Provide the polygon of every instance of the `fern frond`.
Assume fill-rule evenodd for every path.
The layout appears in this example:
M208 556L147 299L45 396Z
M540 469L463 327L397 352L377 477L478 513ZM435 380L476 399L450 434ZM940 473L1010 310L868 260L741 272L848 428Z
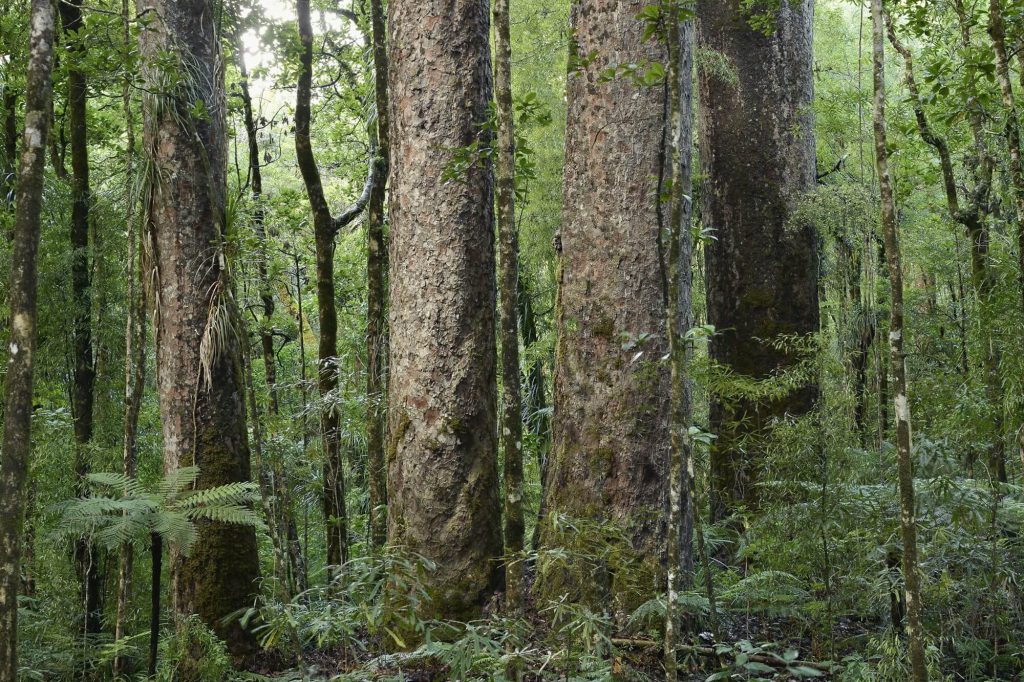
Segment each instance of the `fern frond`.
M206 506L185 510L185 515L190 521L207 520L222 523L257 527L262 526L262 519L251 509L242 505L228 504Z
M180 467L171 472L166 474L157 485L157 492L166 499L173 497L193 486L198 478L199 474L199 468L195 466L189 466L187 467Z
M258 487L250 482L235 482L213 488L204 489L189 493L174 506L183 510L189 510L218 505L242 505L259 501L259 494Z

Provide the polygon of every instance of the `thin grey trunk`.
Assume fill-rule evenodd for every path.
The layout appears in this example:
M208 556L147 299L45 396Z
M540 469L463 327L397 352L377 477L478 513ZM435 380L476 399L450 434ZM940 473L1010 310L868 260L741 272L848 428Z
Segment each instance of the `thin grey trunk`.
M668 121L671 142L670 169L671 184L668 231L668 303L666 316L669 351L671 398L670 412L669 509L667 553L667 602L665 624L665 657L666 679L671 682L679 678L676 650L679 640L681 620L676 605L679 591L692 589L694 574L693 550L695 477L689 429L692 423L692 400L689 373L693 337L692 286L690 221L692 212L693 54L694 29L692 21L680 15L683 10L675 4L667 16L669 55L668 66L670 115Z
M523 430L518 318L519 268L518 228L515 219L516 186L515 169L516 146L512 87L509 0L495 0L493 4L495 47L495 82L497 129L497 149L496 168L500 311L501 331L502 395L500 423L504 462L504 497L503 511L506 564L506 588L509 602L515 609L521 605L525 590L522 556L517 556L523 551L525 526L523 506Z
M903 544L903 574L906 598L906 622L912 679L916 682L928 682L928 673L925 660L921 616L921 578L918 564L916 515L912 455L912 442L904 336L903 287L902 263L898 233L897 210L892 179L889 170L885 109L885 61L884 50L885 32L882 0L872 0L874 100L873 113L876 164L881 198L881 215L891 292L889 345L894 386L902 540Z
M136 222L136 206L138 199L135 190L135 124L131 93L132 82L127 76L122 87L122 111L125 118L126 146L125 155L126 193L125 220L127 228L127 306L128 312L125 333L125 370L123 442L122 464L124 475L132 478L136 476L138 447L138 424L145 384L146 338L146 295L143 275L145 271L142 244L142 234ZM134 560L133 546L126 542L120 549L116 615L115 620L115 644L124 638L127 614L131 598L131 582ZM126 51L131 49L129 0L122 0L122 24L124 47ZM124 658L118 654L112 663L115 677L124 673Z
M33 387L33 365L36 341L37 281L37 255L40 236L45 157L50 127L55 10L52 0L32 0L30 17L30 47L27 77L25 121L17 189L9 289L11 328L5 394L3 450L0 454L0 682L16 682L18 678L17 638L22 528L25 505L25 484L29 467Z
M375 136L377 152L374 162L377 166L375 182L368 207L367 232L367 372L367 415L366 420L371 541L375 548L383 548L387 538L387 466L385 452L388 326L387 319L387 272L388 268L385 208L389 170L390 136L388 89L387 29L383 0L371 0L371 43L374 65L374 95L377 117L370 127L370 133Z

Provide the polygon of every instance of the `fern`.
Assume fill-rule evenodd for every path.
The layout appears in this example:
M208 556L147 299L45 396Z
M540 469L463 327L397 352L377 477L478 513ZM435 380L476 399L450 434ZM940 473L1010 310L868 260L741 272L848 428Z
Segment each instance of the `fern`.
M73 499L59 505L62 520L57 534L64 537L92 536L95 542L111 549L127 543L140 544L156 533L188 555L197 538L196 521L206 521L255 527L263 527L262 519L250 506L258 500L258 489L253 483L237 482L197 491L191 489L199 477L199 469L193 466L180 468L167 474L149 490L133 478L117 473L95 473L89 477L94 484L111 489L115 496L95 496Z

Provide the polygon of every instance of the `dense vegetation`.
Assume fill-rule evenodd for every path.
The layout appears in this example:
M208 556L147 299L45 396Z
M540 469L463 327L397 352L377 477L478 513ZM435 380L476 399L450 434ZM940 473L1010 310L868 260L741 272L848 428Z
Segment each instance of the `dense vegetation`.
M89 679L584 680L1024 680L1024 222L1020 96L1024 96L1024 1L996 0L9 0L0 5L0 350L5 356L0 501L0 681Z

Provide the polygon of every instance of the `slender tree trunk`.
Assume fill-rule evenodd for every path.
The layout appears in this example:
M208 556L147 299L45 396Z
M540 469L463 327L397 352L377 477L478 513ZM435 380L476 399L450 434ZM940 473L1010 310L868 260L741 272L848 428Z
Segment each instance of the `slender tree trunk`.
M694 573L693 549L694 517L694 467L689 429L692 422L692 399L689 378L689 366L692 349L690 329L693 325L690 221L692 212L693 56L694 29L692 21L681 14L689 9L686 5L670 5L668 38L669 52L668 65L670 116L667 122L671 140L671 165L670 220L667 232L669 292L666 320L669 351L671 396L670 419L669 512L667 554L667 603L665 623L665 656L666 680L673 682L678 676L676 650L679 639L680 617L675 606L679 591L692 589Z
M160 631L162 560L163 556L162 537L157 533L152 533L151 538L151 574L150 597L150 614L148 674L150 678L155 677L157 669L159 639Z
M501 516L497 471L495 297L495 260L493 222L493 193L490 164L484 157L465 168L453 182L444 178L457 149L490 144L483 131L491 95L489 4L486 0L389 0L389 17L391 136L390 342L387 458L389 543L430 558L438 568L428 577L438 616L461 619L473 616L503 582Z
M367 413L366 430L369 474L369 495L371 538L374 548L383 548L387 538L387 467L385 452L387 370L385 365L388 345L387 314L387 245L385 233L387 185L390 148L387 39L386 15L382 0L371 0L371 41L374 64L374 88L377 119L371 125L371 134L376 135L377 154L375 159L377 179L370 196L367 225L367 359Z
M647 3L639 1L577 0L572 4L568 109L559 285L555 316L558 335L555 366L552 449L546 478L542 544L554 549L570 539L551 522L557 515L615 524L622 529L631 553L643 563L652 585L662 584L668 501L669 413L669 366L662 360L667 351L665 312L668 301L668 280L661 236L667 226L660 197L664 186L668 85L643 86L629 73L607 79L606 70L621 64L666 63L668 52L663 40L645 40L646 23L637 15ZM566 569L538 567L539 595L555 599L565 593L593 604L606 605L609 597L636 598L615 581L621 574L599 569L594 577L581 557ZM616 602L614 610L632 609L632 602Z
M770 34L751 27L740 0L697 0L697 31L700 50L720 53L734 68L735 81L718 69L699 68L701 112L700 123L702 170L705 177L702 214L705 226L714 230L715 239L706 247L708 321L718 329L709 349L713 360L745 378L764 379L799 362L799 354L772 344L783 335L807 336L819 330L817 241L814 226L803 220L793 225L791 218L805 196L817 187L813 113L812 0L778 3ZM711 489L712 521L719 521L731 515L739 505L756 505L756 480L764 453L758 444L774 418L803 415L814 408L818 388L810 383L781 398L768 402L727 395L712 395L710 423L718 438L711 454Z
M313 64L313 37L309 0L297 0L297 10L300 40L302 46L295 115L295 139L297 160L312 210L315 240L318 308L320 325L318 385L323 405L320 412L321 435L323 448L324 484L323 501L327 540L327 565L338 566L348 561L348 523L345 502L345 483L340 444L339 412L333 404L338 388L337 347L337 317L333 265L336 234L358 216L368 203L376 177L375 164L371 162L366 184L359 199L337 217L332 216L323 188L310 137Z
M123 452L122 462L124 475L131 478L136 477L138 446L138 424L145 384L146 338L145 314L146 300L141 234L136 223L136 196L133 189L135 182L135 124L131 93L132 81L126 77L122 90L122 106L125 119L126 143L125 159L126 187L125 221L127 229L128 256L127 261L127 304L128 312L125 333L125 370ZM120 547L119 571L115 625L115 643L119 643L124 637L128 610L130 605L134 556L132 544L126 543ZM122 21L125 51L131 49L129 0L122 0ZM114 659L113 670L115 678L124 673L124 658L119 654Z
M286 535L279 525L280 518L275 505L275 494L272 472L264 460L263 449L264 444L262 419L256 398L252 372L251 358L244 358L245 366L244 373L249 404L250 422L252 430L252 451L261 490L261 499L271 541L273 554L274 572L278 585L277 598L285 603L289 602L295 594L287 567L288 560Z
M1000 0L989 0L989 21L988 30L993 46L996 59L996 72L1005 111L1006 123L1005 131L1010 157L1011 182L1013 191L1014 206L1018 224L1018 254L1020 274L1020 291L1024 297L1024 163L1022 159L1020 123L1016 106L1010 75L1010 65L1006 42L1006 32ZM1005 481L1005 473L1001 480Z
M517 608L521 604L525 589L522 559L518 556L524 548L525 524L523 506L523 430L519 349L518 311L519 275L518 232L515 216L516 189L515 166L516 145L512 88L509 0L495 0L493 7L495 46L495 83L497 126L497 147L496 170L501 338L502 394L500 422L504 461L504 497L503 511L506 564L506 588L510 605Z
M300 382L302 449L303 460L307 459L309 443L309 431L306 417L308 410L308 397L309 387L307 373L305 334L305 318L303 310L301 268L299 254L297 250L292 253L293 260L297 307L296 314L300 355ZM297 562L300 568L300 574L297 581L298 592L304 592L308 586L308 506L304 504L304 539L301 548L297 540L291 543L291 553L300 557L302 561Z
M989 450L989 463L995 476L1005 482L1005 448L1003 444L1002 396L1003 392L1000 374L1001 351L994 336L996 279L990 263L990 241L988 219L994 161L985 142L984 123L980 113L971 105L969 116L977 157L976 165L971 171L975 183L965 203L961 203L948 142L933 131L924 108L924 102L916 81L912 52L899 40L890 16L883 14L890 43L903 58L905 83L912 99L917 127L923 141L935 149L939 159L948 210L951 218L964 227L971 244L971 279L978 301L983 348L985 391L990 411L991 444ZM962 46L970 45L969 27L963 4L956 4L962 32ZM973 471L973 462L969 461L967 467Z
M531 547L535 550L539 548L542 525L541 521L545 515L546 483L551 439L551 423L547 400L544 364L541 358L537 358L526 372L526 391L523 397L523 420L528 433L536 437L535 441L537 464L541 486L540 501L531 540ZM536 315L534 308L534 298L526 276L520 272L518 300L520 306L519 317L523 347L528 349L539 340Z
M268 240L265 227L265 209L263 204L262 169L257 128L248 83L249 76L240 35L235 36L235 52L240 74L240 89L243 108L243 119L247 135L248 157L251 196L253 201L252 227L257 240L256 261L260 300L262 305L262 320L260 335L264 372L270 399L269 412L276 416L279 412L279 403L277 387L277 370L273 339L273 317L275 306L268 265L269 255Z
M885 74L883 0L872 0L874 99L873 114L876 164L881 195L881 219L884 236L891 292L889 343L894 386L902 538L903 544L903 574L906 596L906 628L910 653L912 678L916 682L927 682L928 674L925 660L921 619L921 578L918 563L916 514L911 443L911 429L904 342L903 281L896 208L893 185L889 170L885 110Z
M17 94L9 85L5 85L3 97L4 113L4 165L0 172L3 176L0 185L0 192L3 196L4 206L14 207L15 198L17 154ZM12 235L6 235L9 239Z
M3 447L0 453L0 682L15 682L18 678L17 642L17 602L20 580L20 561L26 482L30 452L34 356L36 337L37 254L40 236L45 154L50 127L55 11L52 0L32 0L30 20L30 46L26 93L26 112L16 198L15 222L8 296L11 316L10 349L6 376Z
M989 0L989 31L996 58L996 70L1005 111L1006 121L1005 133L1010 154L1010 174L1018 232L1018 265L1019 273L1018 284L1024 310L1024 159L1022 159L1021 127L1010 77L1010 66L1006 42L1006 32L1000 0ZM997 461L993 463L997 479L1004 484L1007 480L1005 456L1003 453ZM1020 450L1022 464L1024 464L1024 423L1017 428L1018 446ZM1002 433L996 435L1001 439Z
M272 283L269 274L269 242L265 225L265 210L263 202L262 169L255 116L248 84L249 76L240 34L235 32L235 53L240 75L240 89L247 140L250 187L253 209L251 225L257 242L256 255L256 267L262 314L259 332L264 372L269 398L268 411L272 429L280 413L280 404L277 383L277 364L274 350L273 317L275 306ZM289 598L296 593L296 577L299 572L295 554L287 550L289 532L296 526L291 505L285 465L277 460L267 462L262 456L262 442L253 442L260 451L258 470L265 503L272 534L276 557L275 570L278 579ZM256 425L259 419L256 409L256 399L254 395L250 400L252 424ZM262 440L262 424L260 424L258 440ZM246 378L251 385L251 366Z
M79 62L84 58L85 48L78 33L84 29L81 0L66 0L58 3L65 41L70 47L68 77L68 111L72 168L72 217L70 233L73 324L72 335L73 375L71 393L71 403L74 429L76 490L79 497L88 494L86 480L90 467L88 448L92 438L95 371L93 358L91 318L92 304L89 253L89 225L90 195L87 126L87 80ZM90 542L83 537L75 542L75 565L78 576L85 617L84 632L87 637L97 634L101 631L102 597L100 589L100 563Z
M226 127L222 61L217 33L218 10L211 0L141 0L139 11L154 17L140 37L146 92L143 99L144 147L148 158L146 217L154 250L157 371L163 431L165 472L193 464L200 468L199 489L251 480L241 343L242 328L225 255ZM224 617L252 604L256 594L259 569L255 531L250 527L204 521L190 557L171 556L174 610L180 616L197 613L227 644L235 658L243 658L254 652L254 638L236 621ZM175 73L185 78L185 83L167 91L166 54L178 59ZM181 673L187 681L195 678L194 660L183 660Z

